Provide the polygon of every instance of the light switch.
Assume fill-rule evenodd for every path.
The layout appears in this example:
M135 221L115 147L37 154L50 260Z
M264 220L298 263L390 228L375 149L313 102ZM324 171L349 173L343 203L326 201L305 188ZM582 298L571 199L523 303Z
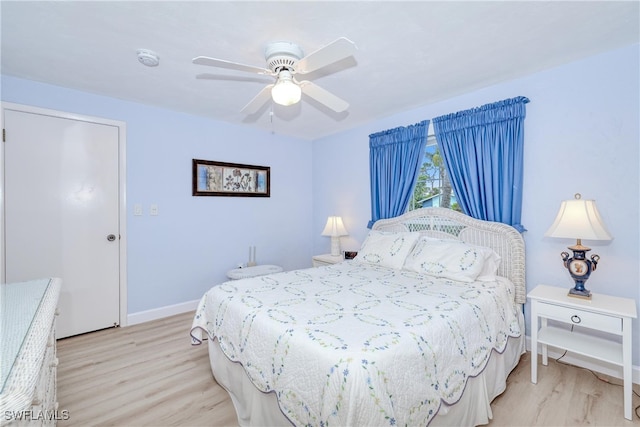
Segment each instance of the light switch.
M150 215L153 216L157 216L159 213L158 205L156 204L152 204L150 207Z
M140 204L135 204L134 206L134 210L133 214L136 216L140 216L143 215L142 205Z

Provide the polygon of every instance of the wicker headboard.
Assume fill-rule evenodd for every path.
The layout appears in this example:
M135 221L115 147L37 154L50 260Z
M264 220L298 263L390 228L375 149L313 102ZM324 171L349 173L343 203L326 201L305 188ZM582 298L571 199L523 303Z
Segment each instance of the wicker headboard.
M509 279L515 284L515 301L522 304L526 302L525 267L525 252L524 241L520 233L514 227L501 223L479 220L450 209L433 207L414 210L394 218L379 220L373 226L373 230L398 232L403 231L417 231L424 235L437 238L456 239L475 245L488 247L494 250L502 259L498 271L498 275Z

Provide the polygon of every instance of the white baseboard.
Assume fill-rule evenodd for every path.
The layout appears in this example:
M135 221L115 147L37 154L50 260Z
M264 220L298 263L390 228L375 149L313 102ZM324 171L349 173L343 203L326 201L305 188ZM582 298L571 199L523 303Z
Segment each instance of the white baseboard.
M129 326L163 318L187 312L196 310L200 300L195 300L182 303L134 313L127 315L127 325Z
M622 367L570 352L569 352L561 359L565 363L584 368L616 378L622 379ZM548 357L550 358L557 359L563 355L564 351L548 345ZM634 365L632 368L632 382L636 384L640 384L640 367ZM530 337L526 335L526 349L531 352L531 344Z

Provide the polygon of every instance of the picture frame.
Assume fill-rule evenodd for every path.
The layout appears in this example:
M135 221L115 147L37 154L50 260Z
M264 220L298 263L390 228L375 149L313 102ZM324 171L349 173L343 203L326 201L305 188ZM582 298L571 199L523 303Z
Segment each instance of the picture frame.
M270 197L270 167L244 164L221 162L197 159L192 159L192 196L220 196L243 197Z

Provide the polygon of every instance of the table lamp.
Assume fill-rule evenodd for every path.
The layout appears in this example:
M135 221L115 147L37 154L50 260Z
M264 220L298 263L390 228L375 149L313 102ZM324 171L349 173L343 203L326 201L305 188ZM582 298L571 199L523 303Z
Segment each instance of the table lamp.
M573 200L562 201L560 209L554 222L545 234L546 237L563 238L577 238L576 245L567 248L573 251L572 258L568 252L562 252L561 256L564 263L575 283L574 288L570 289L569 296L587 299L591 299L591 292L585 288L584 284L592 272L596 270L597 264L600 259L598 255L591 255L590 259L586 259L586 252L592 249L582 245L582 239L593 240L612 240L611 236L605 227L598 211L594 200L584 200L578 192Z
M344 236L348 234L343 224L342 218L339 216L329 216L326 224L322 233L323 236L331 236L331 256L338 256L341 254L340 243L340 236Z

